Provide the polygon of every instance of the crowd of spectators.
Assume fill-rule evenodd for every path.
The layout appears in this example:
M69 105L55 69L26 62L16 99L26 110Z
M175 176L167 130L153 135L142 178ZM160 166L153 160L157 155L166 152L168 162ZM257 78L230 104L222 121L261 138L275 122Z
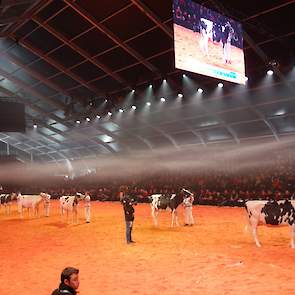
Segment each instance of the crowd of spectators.
M199 170L193 169L165 170L156 172L148 172L138 175L130 177L126 176L101 178L99 175L94 173L73 179L59 179L58 182L52 179L45 184L33 185L26 185L14 187L4 186L7 191L19 191L23 194L37 193L44 191L51 194L52 198L58 198L63 195L71 195L77 192L88 192L91 196L91 200L108 201L118 201L120 186L127 185L129 189L129 194L137 198L139 202L148 202L150 194L159 193L168 194L179 193L182 188L189 189L195 193L195 203L200 204L242 206L246 200L257 199L270 200L289 199L293 199L295 195L295 167L294 154L292 152L281 155L277 155L269 165L256 165L240 171L238 163L226 160L218 162L218 167L211 167L211 169L205 169Z

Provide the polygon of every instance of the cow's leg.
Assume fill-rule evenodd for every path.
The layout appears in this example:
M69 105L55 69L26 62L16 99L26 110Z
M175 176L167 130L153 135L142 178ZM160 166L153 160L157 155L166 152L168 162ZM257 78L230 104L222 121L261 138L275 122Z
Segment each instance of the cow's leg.
M73 213L72 211L73 215L73 223L77 224L78 222L78 217L77 206L74 206L73 209Z
M258 239L257 234L257 226L252 226L252 231L255 242L257 246L257 247L261 247L261 245Z
M172 210L171 213L171 227L175 226L174 225L174 210Z
M252 234L254 239L257 246L257 247L261 247L261 245L259 241L257 236L257 232L258 220L256 222L256 220L254 221L250 219L250 223L252 228Z
M173 209L172 212L172 220L171 227L175 226L174 225L174 219L175 221L176 226L179 226L178 218L178 214L176 209Z
M290 231L291 229L291 248L294 249L295 249L295 240L294 242L295 238L295 224L294 222L292 226L291 224Z

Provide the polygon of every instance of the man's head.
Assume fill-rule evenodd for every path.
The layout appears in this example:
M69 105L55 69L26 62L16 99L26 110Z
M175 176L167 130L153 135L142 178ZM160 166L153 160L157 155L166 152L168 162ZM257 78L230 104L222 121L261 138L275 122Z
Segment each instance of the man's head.
M79 285L79 269L77 269L72 267L68 267L64 269L61 274L61 283L63 283L69 286L75 290L78 289Z

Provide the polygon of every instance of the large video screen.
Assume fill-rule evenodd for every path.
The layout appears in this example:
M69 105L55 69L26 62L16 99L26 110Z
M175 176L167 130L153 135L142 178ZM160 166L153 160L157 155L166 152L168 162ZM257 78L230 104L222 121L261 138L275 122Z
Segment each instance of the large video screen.
M245 84L246 80L243 46L243 33L241 24L229 18L190 0L173 0L174 35L175 57L175 64L176 68L241 84Z

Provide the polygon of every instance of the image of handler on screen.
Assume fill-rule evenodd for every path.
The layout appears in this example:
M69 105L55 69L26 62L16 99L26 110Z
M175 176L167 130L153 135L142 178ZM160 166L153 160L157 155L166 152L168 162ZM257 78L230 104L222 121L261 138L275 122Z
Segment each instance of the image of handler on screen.
M223 62L226 64L231 64L231 43L233 38L234 40L234 30L229 21L228 23L228 20L224 26L222 26L222 35L223 53Z

